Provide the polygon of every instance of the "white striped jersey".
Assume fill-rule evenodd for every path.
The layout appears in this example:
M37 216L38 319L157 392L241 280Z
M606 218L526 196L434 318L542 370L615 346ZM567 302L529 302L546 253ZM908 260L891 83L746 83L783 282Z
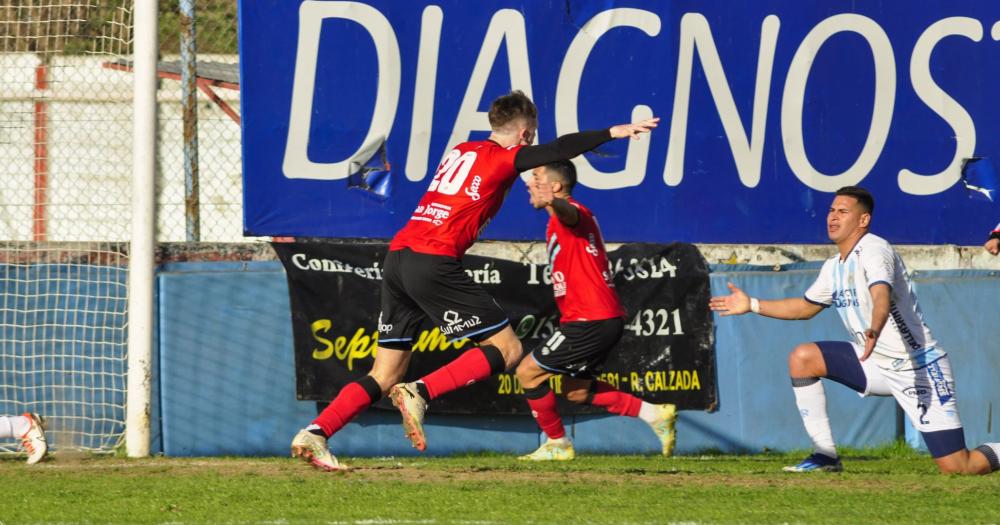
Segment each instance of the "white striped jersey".
M918 368L944 355L924 321L923 316L903 261L887 241L869 232L862 237L849 253L846 259L841 262L839 253L826 261L816 281L805 293L805 300L825 307L834 306L856 343L865 345L864 333L871 325L873 305L870 287L881 283L891 286L889 318L878 340L873 355L877 365L897 369Z

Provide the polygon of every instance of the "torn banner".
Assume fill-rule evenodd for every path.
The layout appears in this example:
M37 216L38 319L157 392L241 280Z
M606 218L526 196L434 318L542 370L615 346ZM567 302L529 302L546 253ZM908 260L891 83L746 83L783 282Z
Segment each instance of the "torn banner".
M972 157L963 159L962 170L962 182L968 193L970 199L992 203L996 203L998 187L1000 189L1000 180L990 158L986 157Z
M383 141L371 157L359 166L358 170L347 178L347 184L349 189L360 191L380 202L386 201L390 196L392 189L392 183L389 163L387 159L385 142Z

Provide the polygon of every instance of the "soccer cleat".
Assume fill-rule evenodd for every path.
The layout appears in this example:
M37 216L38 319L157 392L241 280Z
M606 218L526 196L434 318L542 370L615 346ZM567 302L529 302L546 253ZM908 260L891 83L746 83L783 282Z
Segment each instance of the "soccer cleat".
M673 404L661 404L655 406L658 414L657 419L649 424L652 429L660 441L662 446L662 455L665 457L671 457L674 451L676 435L675 427L676 419L676 406Z
M412 446L419 451L424 451L426 447L426 439L422 425L427 406L427 402L419 394L415 383L400 383L392 387L389 392L389 396L394 406L399 408L406 437L412 442Z
M349 470L349 467L340 463L335 456L331 454L327 446L327 440L324 438L307 430L303 429L298 432L291 443L291 453L292 457L299 457L311 464L315 467L327 471L344 471Z
M518 457L519 460L526 461L567 461L575 459L575 451L571 441L567 438L563 438L558 440L547 439L537 450L530 454Z
M22 447L28 454L27 464L32 465L37 463L45 457L47 452L47 441L44 432L42 419L36 414L27 412L22 415L29 420L29 428L20 438Z
M798 464L793 466L787 466L782 469L786 472L813 472L817 471L834 472L840 472L844 469L839 458L832 458L823 454L813 453Z

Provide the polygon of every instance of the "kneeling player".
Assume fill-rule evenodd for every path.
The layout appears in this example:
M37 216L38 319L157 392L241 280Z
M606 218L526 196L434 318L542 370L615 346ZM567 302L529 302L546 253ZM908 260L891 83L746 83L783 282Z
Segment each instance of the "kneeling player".
M949 359L937 343L926 324L901 258L885 240L869 232L874 203L869 191L856 187L844 187L837 191L827 217L828 236L838 247L840 253L826 261L816 282L799 298L765 301L752 298L730 283L731 295L711 298L710 307L724 316L745 314L749 311L773 318L791 320L812 318L824 308L834 305L855 342L816 342L800 344L789 354L789 369L797 406L814 447L814 453L798 464L784 468L788 472L841 471L842 466L837 454L828 420L824 387L819 378L825 377L853 389L863 396L893 396L922 436L940 471L946 473L987 474L999 468L1000 443L986 443L972 451L966 449L963 429L959 417Z
M531 203L536 209L545 208L550 215L546 236L555 300L561 314L560 326L544 345L522 360L517 370L517 377L525 389L525 396L535 418L548 439L537 451L518 459L540 461L574 459L575 453L556 408L556 400L547 380L555 374L564 374L565 396L572 402L604 407L609 413L641 418L649 424L661 442L663 455L671 456L674 444L675 405L653 405L593 378L592 374L623 334L625 313L613 288L612 274L601 234L593 213L570 196L576 181L575 167L570 161L559 161L534 169L531 179L527 182Z

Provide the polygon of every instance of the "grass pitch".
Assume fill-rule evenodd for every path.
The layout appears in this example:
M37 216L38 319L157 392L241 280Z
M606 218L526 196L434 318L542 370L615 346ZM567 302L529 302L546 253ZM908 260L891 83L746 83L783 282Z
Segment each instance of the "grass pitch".
M347 473L322 473L297 460L278 458L157 458L139 461L104 457L59 457L30 468L16 459L0 459L0 484L3 494L0 523L257 523L280 524L319 523L354 524L452 524L483 525L517 523L552 524L738 523L1000 523L1000 474L980 478L938 475L931 459L899 447L844 453L845 473L787 474L780 467L799 461L803 454L740 456L711 455L665 458L650 456L582 456L568 463L523 463L511 456L491 455L452 457L344 459L357 469Z

